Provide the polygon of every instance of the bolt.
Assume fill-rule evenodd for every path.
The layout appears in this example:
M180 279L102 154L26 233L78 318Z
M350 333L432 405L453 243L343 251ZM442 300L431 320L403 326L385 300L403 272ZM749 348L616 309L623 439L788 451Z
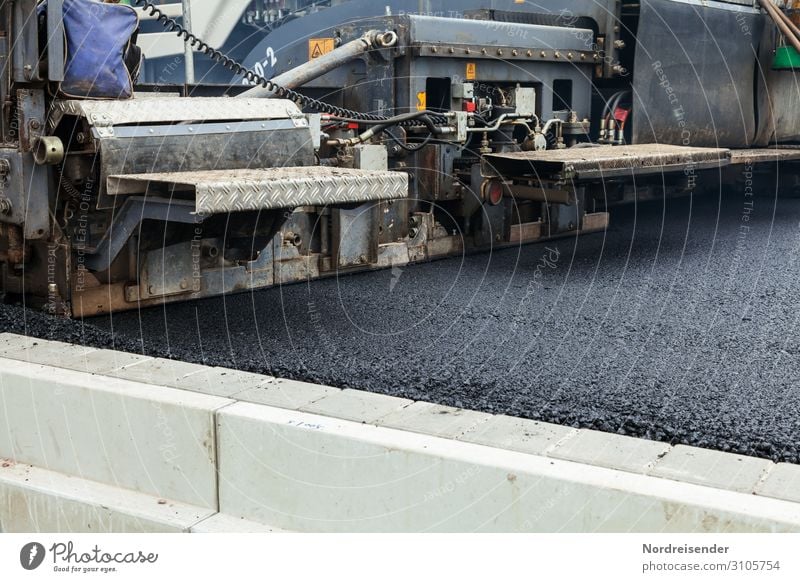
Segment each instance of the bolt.
M0 197L0 213L7 216L12 214L13 210L13 206L11 202L8 198L4 197Z
M519 54L518 50L514 49L516 50L512 50L512 56L516 57L516 56L520 55Z
M32 119L29 124L31 129L35 130L39 130L41 127L41 122L37 119Z
M626 44L624 40L618 40L614 41L614 47L618 49L624 49L626 46Z
M184 290L188 289L188 283L185 278L180 281L180 287L183 291Z

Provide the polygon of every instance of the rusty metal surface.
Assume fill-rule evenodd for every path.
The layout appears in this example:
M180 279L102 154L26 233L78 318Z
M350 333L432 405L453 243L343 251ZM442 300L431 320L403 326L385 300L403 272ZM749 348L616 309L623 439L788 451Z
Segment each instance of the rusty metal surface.
M717 167L730 165L731 151L724 148L700 148L676 146L663 144L640 144L624 146L605 146L590 148L575 148L529 152L518 152L488 155L486 160L502 174L507 174L511 171L516 174L537 175L561 174L568 175L577 179L610 176L621 173L667 172L692 167L699 169L706 166Z
M408 175L400 172L358 170L310 166L263 169L222 170L109 176L109 193L116 194L142 192L153 186L165 186L171 190L192 189L196 194L197 213L214 214L254 210L294 208L301 206L325 206L403 198L408 196Z

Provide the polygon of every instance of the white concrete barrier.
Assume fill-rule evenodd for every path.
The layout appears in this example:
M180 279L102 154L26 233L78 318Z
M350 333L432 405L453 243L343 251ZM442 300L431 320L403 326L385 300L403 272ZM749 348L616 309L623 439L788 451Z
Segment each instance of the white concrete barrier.
M709 531L800 531L800 467L764 460L501 416L191 364L0 334L0 531L395 531L569 531Z
M47 532L103 533L126 532L161 532L166 533L189 532L192 527L215 514L211 510L142 494L91 481L0 459L0 533Z
M200 507L217 508L215 412L232 401L211 396L12 360L0 359L0 457L69 475Z
M800 504L740 494L691 484L411 433L240 402L219 412L220 511L296 531L363 532L432 531L572 532L800 531Z

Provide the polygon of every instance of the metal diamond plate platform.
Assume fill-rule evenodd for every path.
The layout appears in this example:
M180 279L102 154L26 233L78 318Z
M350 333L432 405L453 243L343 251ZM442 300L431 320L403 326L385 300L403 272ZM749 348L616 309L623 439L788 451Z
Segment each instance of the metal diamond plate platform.
M327 206L404 198L408 196L408 175L401 172L356 170L350 169L311 166L264 169L247 169L109 176L108 189L110 195L131 194L162 190L167 192L195 190L196 196L196 211L202 214L216 214L245 211L294 208L302 206Z
M731 163L731 150L722 148L706 148L677 146L664 144L639 144L622 146L605 146L590 148L574 148L554 150L492 154L485 156L490 165L503 175L559 176L575 179L602 179L611 177L685 171L724 167Z
M115 126L148 123L191 122L202 122L236 120L294 119L304 117L296 104L289 100L275 99L238 99L221 97L201 98L165 97L139 97L133 99L120 101L116 100L56 100L53 105L49 121L51 129L57 126L64 116L74 116L86 118L93 125Z

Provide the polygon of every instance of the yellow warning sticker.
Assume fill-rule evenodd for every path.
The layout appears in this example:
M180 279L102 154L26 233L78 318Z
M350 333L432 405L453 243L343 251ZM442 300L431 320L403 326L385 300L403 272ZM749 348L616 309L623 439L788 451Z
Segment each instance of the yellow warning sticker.
M417 93L417 111L423 111L427 110L427 93L423 91Z
M466 72L465 76L466 80L472 81L477 79L477 64L474 62L469 62L466 66Z
M331 52L335 49L335 38L313 38L309 40L309 60L313 60Z

